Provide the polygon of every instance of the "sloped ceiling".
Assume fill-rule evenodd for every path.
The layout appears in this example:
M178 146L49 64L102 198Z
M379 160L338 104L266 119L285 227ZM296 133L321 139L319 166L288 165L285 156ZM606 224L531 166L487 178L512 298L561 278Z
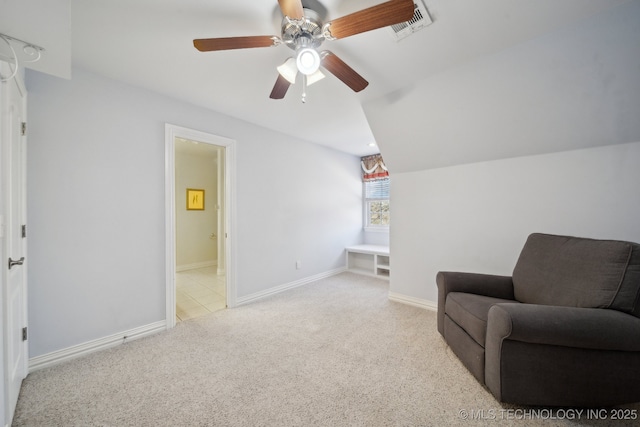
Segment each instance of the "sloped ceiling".
M281 17L277 1L233 0L182 0L168 1L146 0L74 0L70 2L71 22L70 40L65 39L69 26L64 18L69 2L60 0L3 0L2 7L10 5L9 14L2 13L3 21L11 21L21 37L48 45L46 54L64 59L64 53L58 54L52 44L63 50L70 45L73 65L125 83L142 87L309 141L357 155L378 152L378 148L368 146L376 139L361 105L399 90L409 90L425 78L499 52L591 15L631 0L424 0L434 24L399 42L393 40L388 29L381 29L340 40L325 42L321 48L332 50L371 83L363 92L354 93L332 75L308 89L308 103L301 104L299 85L293 86L284 100L277 101L267 98L277 78L276 67L292 55L292 50L282 47L201 53L192 46L192 38L256 35L279 35ZM302 3L316 9L325 8L327 19L333 19L383 2L379 0L309 0ZM56 37L44 40L37 34L50 27ZM42 18L34 21L26 9L42 11ZM53 68L45 71L57 75L65 74ZM25 4L21 10L14 9L15 4Z
M538 37L521 44L437 75L429 76L413 85L364 104L365 111L390 171L397 173L422 170L471 163L640 141L640 8L640 1L635 1L567 25L561 29Z

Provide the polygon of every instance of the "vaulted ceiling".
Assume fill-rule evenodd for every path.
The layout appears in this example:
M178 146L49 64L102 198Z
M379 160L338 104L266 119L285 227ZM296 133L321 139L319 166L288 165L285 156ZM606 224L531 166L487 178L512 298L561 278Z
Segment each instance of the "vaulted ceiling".
M9 13L0 13L0 31L42 46L47 50L41 63L31 67L66 78L71 77L69 57L73 65L125 83L138 86L306 140L358 155L378 152L378 148L369 146L375 139L361 104L400 89L409 90L416 82L487 55L501 51L567 24L630 0L423 0L434 23L398 43L387 27L339 40L325 42L322 47L331 50L370 82L369 86L357 94L332 75L308 88L307 103L302 104L300 84L292 86L283 100L268 99L278 74L276 68L293 53L285 46L202 53L193 48L192 40L198 38L262 35L279 35L282 16L276 0L4 0L1 7ZM330 20L379 4L382 0L303 0L304 5L322 13Z

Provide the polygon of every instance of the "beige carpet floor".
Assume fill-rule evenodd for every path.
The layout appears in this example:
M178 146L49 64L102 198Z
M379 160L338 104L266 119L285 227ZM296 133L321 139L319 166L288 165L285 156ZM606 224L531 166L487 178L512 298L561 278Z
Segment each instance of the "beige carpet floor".
M388 301L388 283L378 279L344 273L251 304L179 323L174 329L30 374L24 382L13 426L429 426L474 425L511 426L640 425L639 420L613 421L609 412L580 413L571 409L553 410L502 405L471 376L447 347L437 332L435 312ZM628 415L640 412L640 404L624 407ZM436 286L425 279L425 286Z

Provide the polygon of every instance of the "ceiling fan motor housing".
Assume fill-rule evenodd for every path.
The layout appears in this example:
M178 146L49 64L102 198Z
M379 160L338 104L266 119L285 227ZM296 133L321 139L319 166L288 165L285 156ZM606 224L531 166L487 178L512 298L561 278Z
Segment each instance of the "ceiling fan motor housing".
M322 33L322 23L319 14L310 9L304 8L304 16L301 20L296 20L285 17L282 22L282 34L281 39L287 46L296 51L303 48L316 48L320 46L324 40Z

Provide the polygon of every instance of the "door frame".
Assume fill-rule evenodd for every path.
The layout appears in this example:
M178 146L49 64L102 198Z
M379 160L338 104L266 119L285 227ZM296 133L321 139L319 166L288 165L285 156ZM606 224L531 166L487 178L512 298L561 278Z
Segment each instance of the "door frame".
M176 247L175 234L176 230L175 217L175 142L176 138L180 138L219 146L225 148L224 163L224 219L226 235L218 238L225 238L225 254L226 302L228 309L236 306L237 293L236 288L236 253L235 248L236 214L236 182L235 175L236 141L228 138L166 123L165 128L165 231L166 253L166 321L167 329L173 328L176 324Z

